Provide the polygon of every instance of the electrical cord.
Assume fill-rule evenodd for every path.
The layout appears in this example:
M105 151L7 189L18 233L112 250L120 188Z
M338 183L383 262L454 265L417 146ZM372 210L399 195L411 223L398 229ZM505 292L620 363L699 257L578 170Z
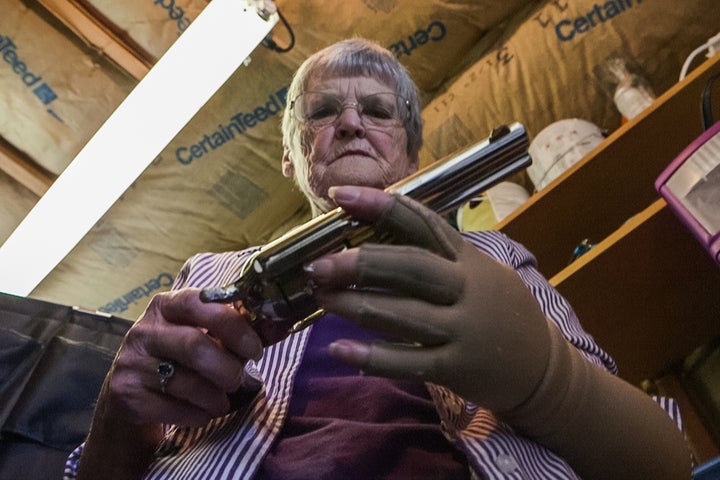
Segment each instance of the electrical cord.
M289 45L285 47L279 47L272 37L272 32L266 36L261 43L265 47L276 52L281 53L286 53L290 51L294 47L295 43L295 36L293 31L291 27L279 9L277 9L277 13L281 21L285 27L288 32L290 39Z
M679 80L682 81L688 73L690 65L697 55L701 53L706 50L708 50L710 54L709 56L714 55L720 46L720 33L710 38L706 43L694 49L686 59L681 69Z

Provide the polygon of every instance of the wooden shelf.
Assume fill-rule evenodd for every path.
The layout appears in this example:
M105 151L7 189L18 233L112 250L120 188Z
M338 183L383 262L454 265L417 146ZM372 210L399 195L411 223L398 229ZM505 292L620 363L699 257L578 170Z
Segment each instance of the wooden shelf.
M635 384L663 374L698 346L720 335L720 293L720 269L696 240L675 216L663 200L657 200L586 254L549 280L571 303L586 330L616 359L622 377Z
M660 97L644 112L618 129L594 150L544 189L532 196L522 208L504 220L498 227L512 238L524 244L536 255L541 272L550 278L566 267L575 247L584 239L599 242L621 226L626 221L658 198L653 182L666 166L690 143L702 133L700 106L701 93L707 78L720 69L720 54L704 63ZM715 90L716 104L720 105L720 88Z

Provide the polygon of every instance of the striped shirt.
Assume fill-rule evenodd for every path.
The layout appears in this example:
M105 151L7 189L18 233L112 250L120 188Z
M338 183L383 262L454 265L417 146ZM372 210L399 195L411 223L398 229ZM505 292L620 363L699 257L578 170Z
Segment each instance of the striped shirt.
M211 480L252 478L281 429L288 410L293 384L312 326L266 349L260 362L248 362L249 373L263 380L263 387L246 410L215 419L203 428L183 428L167 425L165 438L156 452L156 458L144 478L156 480L203 479ZM477 478L498 479L574 479L578 478L565 461L535 442L514 434L512 428L501 422L489 411L471 404L442 386L427 384L441 420L441 427L447 438L467 456L470 467ZM515 269L537 300L546 315L587 360L615 374L618 370L611 357L595 343L592 337L584 331L571 307L537 270L535 258L522 246L498 232L463 232L464 237L480 250ZM236 280L243 265L256 248L237 252L197 254L188 260L177 278L173 288L217 286ZM82 444L69 457L65 471L65 480L75 479ZM656 399L670 416L680 424L678 405L670 399Z

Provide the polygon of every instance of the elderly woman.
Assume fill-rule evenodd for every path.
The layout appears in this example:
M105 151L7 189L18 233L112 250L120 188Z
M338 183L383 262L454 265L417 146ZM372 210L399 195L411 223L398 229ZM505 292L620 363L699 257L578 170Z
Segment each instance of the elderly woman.
M307 266L308 278L316 284L318 301L328 313L311 327L271 345L263 345L242 308L200 302L199 288L233 282L252 251L196 255L187 262L171 292L157 295L128 334L102 388L89 438L69 459L65 477L86 479L355 478L594 478L675 479L691 477L690 455L675 421L672 401L657 402L613 375L615 364L580 326L571 308L535 269L533 256L498 232L458 233L432 212L405 198L392 196L380 190L416 170L422 141L417 90L404 69L389 52L366 40L354 39L330 46L306 60L292 82L282 124L284 141L283 174L294 178L317 214L339 205L355 217L404 240L404 245L368 245L320 258Z

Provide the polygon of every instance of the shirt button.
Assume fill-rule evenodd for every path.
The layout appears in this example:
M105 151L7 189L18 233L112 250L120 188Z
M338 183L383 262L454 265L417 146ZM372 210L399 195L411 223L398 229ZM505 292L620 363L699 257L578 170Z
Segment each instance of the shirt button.
M495 463L498 468L504 473L511 473L519 468L517 463L513 457L507 454L499 454L495 459Z

